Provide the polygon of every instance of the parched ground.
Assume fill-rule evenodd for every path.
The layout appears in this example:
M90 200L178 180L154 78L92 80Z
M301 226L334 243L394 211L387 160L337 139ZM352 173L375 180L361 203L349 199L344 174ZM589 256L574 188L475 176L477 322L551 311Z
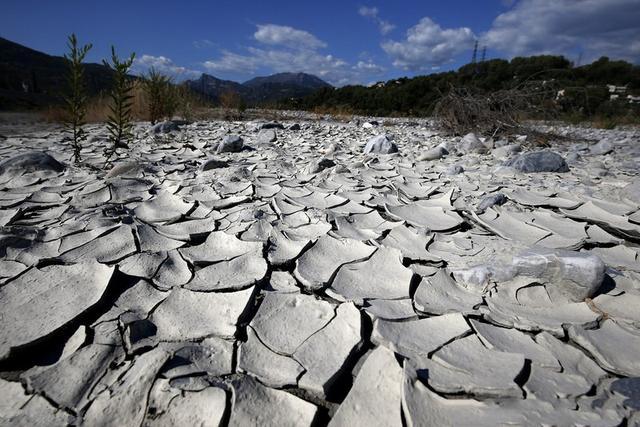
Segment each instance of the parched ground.
M271 123L207 121L155 134L147 123L135 126L136 140L129 150L119 150L113 169L102 170L107 134L103 126L90 125L81 166L72 164L70 141L58 127L6 120L0 126L0 425L146 425L441 425L635 425L640 422L640 131L633 129L607 131L564 126L537 127L554 134L544 151L525 137L494 141L443 137L428 121L385 119L384 123L309 121L300 113L298 122ZM366 148L396 153L363 153L368 140L383 133Z

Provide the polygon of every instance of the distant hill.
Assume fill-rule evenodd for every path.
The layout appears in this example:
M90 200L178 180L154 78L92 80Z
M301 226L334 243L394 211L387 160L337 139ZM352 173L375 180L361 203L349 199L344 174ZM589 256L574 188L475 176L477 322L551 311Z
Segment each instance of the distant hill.
M0 37L0 110L10 110L36 108L60 102L60 96L66 88L67 61L62 57L48 55ZM109 88L112 74L111 70L103 64L84 64L85 70L85 77L89 94L94 95Z
M189 88L214 102L218 101L221 95L226 92L235 92L248 103L257 104L291 98L299 98L309 95L317 90L333 87L329 84L317 77L306 73L280 73L269 76L253 78L241 84L233 81L219 79L204 73L199 79L184 82Z
M527 57L517 57L510 60L496 59L464 65L457 70L412 77L405 77L377 83L367 87L359 85L344 86L336 89L319 89L304 98L280 100L278 107L285 109L348 111L357 114L378 116L395 115L429 116L433 113L435 104L454 87L467 89L476 94L489 93L501 90L520 88L524 85L538 85L538 91L547 90L553 104L559 90L564 90L565 95L558 102L564 112L577 112L582 116L603 115L618 115L631 109L640 109L640 102L632 101L628 96L640 96L640 65L603 57L590 64L575 66L566 57L543 55ZM624 87L624 94L612 96L607 85ZM616 96L620 98L614 102Z
M17 110L38 108L49 105L60 103L67 86L66 76L68 64L65 58L46 54L24 46L6 39L0 38L0 110ZM199 79L185 81L185 85L211 102L218 102L221 95L226 92L236 93L248 104L254 105L307 96L320 89L333 87L316 76L303 73L281 73L268 76L255 78L243 83L220 79L204 73ZM106 65L87 63L85 67L85 78L89 95L96 95L110 88L112 72Z

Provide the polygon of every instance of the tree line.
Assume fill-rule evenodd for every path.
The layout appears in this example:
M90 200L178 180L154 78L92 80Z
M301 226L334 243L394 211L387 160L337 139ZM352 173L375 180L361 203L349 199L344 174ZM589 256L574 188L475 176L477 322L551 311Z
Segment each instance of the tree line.
M612 103L606 85L627 86L628 93L640 94L640 66L603 57L590 64L577 67L564 57L544 55L528 57L516 57L511 60L495 59L465 65L457 70L410 78L405 77L375 84L368 87L358 85L321 89L304 98L283 100L277 104L276 108L330 111L348 111L352 113L379 116L396 115L431 116L438 101L455 88L462 88L478 94L536 86L546 89L552 98L558 97L558 92L563 90L562 99L558 99L555 105L560 113L578 113L585 117L601 114L614 113L634 107L623 104L622 100Z

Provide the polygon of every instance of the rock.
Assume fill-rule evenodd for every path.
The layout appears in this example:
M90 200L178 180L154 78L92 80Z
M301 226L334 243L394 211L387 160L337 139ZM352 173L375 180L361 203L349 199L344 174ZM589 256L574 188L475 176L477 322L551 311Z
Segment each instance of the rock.
M260 129L284 129L284 125L280 124L282 123L274 122L268 122L260 125Z
M498 146L492 150L492 155L497 159L502 159L507 158L515 154L520 152L522 149L519 144L505 144L507 145Z
M565 173L570 171L570 170L564 159L557 153L549 151L540 151L536 152L531 152L523 154L511 159L504 163L505 166L511 167L520 172L526 173L547 172Z
M20 154L0 162L0 176L6 177L11 176L19 176L27 173L42 172L52 172L59 173L64 171L66 166L58 161L50 155L45 152L35 151Z
M488 209L494 206L498 205L502 205L508 201L508 199L504 193L496 193L487 196L482 199L478 206L476 210L479 213L483 213Z
M301 128L300 124L296 123L293 123L288 129L288 130L293 131L297 131L301 130Z
M615 148L613 144L609 141L607 140L603 140L593 145L589 148L590 155L603 155L611 153L614 149Z
M226 135L223 139L218 145L216 149L216 153L235 152L239 152L243 150L244 145L242 137L238 135Z
M17 349L45 337L66 325L88 310L101 299L115 269L95 262L91 262L69 265L51 265L40 268L33 268L14 280L0 288L0 306L2 315L0 319L0 360L6 359L13 349Z
M582 157L579 153L575 152L570 152L566 157L566 161L567 163L572 165L581 161L582 161Z
M313 174L318 173L328 168L335 166L335 162L333 160L323 157L318 160L314 161L308 165L307 170L308 173Z
M178 125L175 121L169 120L157 123L151 127L151 133L156 134L164 133L168 133L174 131L179 131L180 129Z
M464 172L464 168L460 165L451 165L445 172L445 174L450 176L454 175L458 175Z
M437 146L421 154L417 159L418 161L435 160L439 159L449 154L448 150L441 146Z
M474 133L469 133L462 138L458 147L459 151L460 151L466 154L474 153L481 154L485 154L488 152L488 148L480 140Z
M277 141L277 134L275 130L271 129L264 129L259 132L259 133L257 137L259 143L269 143Z
M392 140L390 136L385 134L381 134L369 139L364 148L364 154L390 154L398 152L398 147Z
M200 170L202 171L206 171L210 170L215 169L225 168L229 166L229 163L226 161L215 159L208 159L201 165Z

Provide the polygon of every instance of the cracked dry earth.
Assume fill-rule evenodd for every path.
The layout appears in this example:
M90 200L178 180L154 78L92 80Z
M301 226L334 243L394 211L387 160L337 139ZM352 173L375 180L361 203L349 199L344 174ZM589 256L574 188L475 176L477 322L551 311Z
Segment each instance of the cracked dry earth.
M107 131L93 124L83 152L84 166L73 166L69 142L58 128L2 127L0 176L0 424L37 426L78 425L148 426L175 425L344 425L348 426L543 425L631 426L640 424L640 180L640 131L632 130L605 131L566 127L546 128L576 141L553 142L540 156L523 137L510 141L482 141L470 134L463 139L442 137L425 121L386 120L387 127L310 121L300 114L299 126L216 121L158 128L137 124L137 140L108 173L100 170Z

